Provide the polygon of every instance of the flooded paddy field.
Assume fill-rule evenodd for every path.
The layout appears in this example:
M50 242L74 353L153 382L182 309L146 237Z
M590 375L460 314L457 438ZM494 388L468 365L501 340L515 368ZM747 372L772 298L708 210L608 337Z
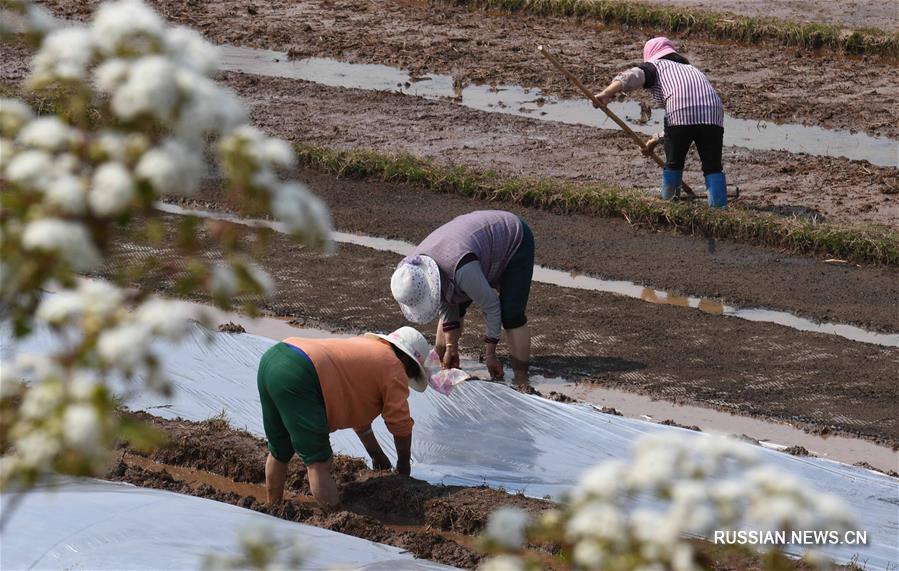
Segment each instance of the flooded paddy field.
M540 88L551 94L578 95L565 79L552 72L534 50L539 43L560 51L560 60L587 83L602 88L619 69L639 61L645 33L565 19L473 11L443 3L395 0L374 3L363 0L319 0L293 3L259 2L249 6L241 0L206 0L189 3L162 1L153 2L168 19L193 26L215 43L287 51L296 59L320 55L358 63L377 63L408 70L417 75L436 73L451 75L463 83L499 83ZM895 62L848 58L843 54L816 54L775 46L745 46L692 39L687 40L683 52L713 79L729 113L743 118L804 123L899 137L899 88L885 70ZM54 0L45 3L63 18L86 18L97 3Z

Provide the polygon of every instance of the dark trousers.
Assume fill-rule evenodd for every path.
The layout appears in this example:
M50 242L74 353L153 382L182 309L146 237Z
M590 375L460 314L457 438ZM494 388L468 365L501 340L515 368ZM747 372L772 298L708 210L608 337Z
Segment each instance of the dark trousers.
M695 143L701 161L703 174L708 175L722 172L723 127L715 125L697 124L699 125L689 125L665 126L665 132L664 147L666 155L665 169L679 171L684 169L685 160L691 144Z

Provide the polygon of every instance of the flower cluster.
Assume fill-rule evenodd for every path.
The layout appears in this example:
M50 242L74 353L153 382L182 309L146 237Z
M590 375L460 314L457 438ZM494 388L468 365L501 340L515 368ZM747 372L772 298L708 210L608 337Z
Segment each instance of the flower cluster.
M0 431L3 460L0 487L16 480L31 482L45 469L86 475L102 468L101 456L120 426L108 380L142 378L150 389L166 393L171 388L161 377L151 342L159 337L177 341L187 330L186 312L166 301L148 298L140 286L151 271L169 281L176 292L207 293L218 305L229 306L233 298L268 296L275 290L272 278L253 262L253 248L262 242L246 230L222 229L224 222L209 223L206 235L222 255L196 251L201 222L187 218L177 222L164 220L153 204L167 196L192 194L219 172L224 172L223 185L242 214L273 214L304 243L326 248L330 244L331 222L327 207L302 184L281 177L297 165L293 147L248 125L248 113L235 94L212 79L218 60L217 49L191 29L171 26L140 0L118 0L100 5L90 24L59 27L45 10L23 0L12 0L3 5L4 31L34 41L36 48L23 92L41 97L41 115L20 99L0 98L0 178L3 188L3 215L0 219L0 298L17 338L47 327L58 337L58 352L41 359L20 356L3 366ZM171 261L151 256L117 259L113 267L103 265L124 237L156 246L170 239ZM77 275L90 271L108 275L113 281L81 280ZM221 168L206 161L215 156Z
M849 508L837 497L816 493L805 483L760 462L755 450L744 444L727 438L704 435L691 437L652 435L639 439L631 462L607 461L586 473L562 508L546 511L534 522L521 512L506 507L492 514L486 530L486 546L489 552L502 554L488 561L482 568L493 570L520 570L540 567L519 552L528 539L559 544L574 569L690 571L701 569L688 537L710 537L713 531L748 529L770 531L852 530L853 522ZM816 553L808 553L807 561L814 566L822 562Z

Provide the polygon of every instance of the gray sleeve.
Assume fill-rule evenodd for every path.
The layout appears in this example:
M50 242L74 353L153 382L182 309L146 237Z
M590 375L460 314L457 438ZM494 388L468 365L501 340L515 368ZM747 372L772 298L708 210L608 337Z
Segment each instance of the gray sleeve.
M639 67L633 67L616 75L612 81L616 80L622 83L622 91L626 93L631 92L644 87L645 79L645 72Z
M478 262L470 262L457 269L455 276L455 281L459 289L463 292L475 303L479 306L485 316L486 326L485 338L498 341L501 335L501 314L499 297L489 284Z

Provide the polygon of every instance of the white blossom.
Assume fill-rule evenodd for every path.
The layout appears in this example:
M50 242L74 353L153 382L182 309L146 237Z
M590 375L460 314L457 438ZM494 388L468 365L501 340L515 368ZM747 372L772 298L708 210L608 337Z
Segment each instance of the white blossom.
M74 399L81 401L88 401L95 395L97 388L101 386L100 382L98 381L93 372L82 370L78 370L72 377L69 383L69 392Z
M64 123L55 116L48 116L35 119L23 127L18 135L18 141L25 145L51 151L60 151L68 148L77 143L80 137L78 131Z
M29 3L26 9L26 17L30 30L46 34L57 27L57 22L53 15L44 7Z
M601 569L605 556L605 552L596 540L588 539L583 539L576 544L573 550L572 555L574 562L583 567L590 569Z
M21 127L31 121L34 115L30 107L23 102L17 99L4 97L0 99L0 131L4 136L11 137L16 135Z
M45 195L48 203L56 207L62 212L66 214L76 215L83 214L86 210L86 201L87 195L84 182L81 178L67 174L63 174L54 178L45 185L46 190Z
M67 407L63 417L63 435L66 442L75 448L86 453L96 453L101 446L102 430L97 410L93 405L85 403L77 403Z
M30 80L33 84L39 85L52 80L80 80L84 78L86 70L94 55L94 45L90 34L86 29L74 27L56 29L45 37L39 49L33 58Z
M101 51L107 55L145 53L161 47L165 26L164 22L156 12L139 0L124 0L116 2L108 2L101 5L96 12L91 29L94 40Z
M486 527L486 535L502 546L511 549L521 548L525 540L526 529L530 521L530 517L527 512L519 508L505 506L498 509L491 514Z
M199 73L210 74L216 70L219 59L219 50L207 41L196 31L190 28L178 26L168 30L165 36L165 42L166 48L171 57L181 65L188 67Z
M135 312L136 319L155 333L171 338L176 338L187 331L190 323L187 318L189 311L187 304L183 302L166 300L155 298L143 303Z
M106 162L96 169L92 182L92 186L89 196L89 202L92 210L96 215L105 216L120 214L125 210L134 197L135 189L131 174L125 166L117 162Z
M84 226L77 222L67 221L54 218L43 218L28 223L25 229L22 240L23 246L28 250L56 253L75 270L80 271L91 269L100 263L100 254Z
M40 382L27 391L18 412L25 420L39 420L48 417L53 411L56 408L62 404L64 400L64 395L60 384L46 379L39 379Z
M602 463L589 471L583 476L573 494L575 499L583 499L588 497L607 498L616 498L625 491L627 470L625 464L617 460L611 460Z
M97 343L98 353L106 362L127 371L131 371L141 364L147 354L152 337L150 329L144 323L131 323L103 331Z
M245 108L235 94L208 78L183 67L176 74L178 87L186 100L182 106L176 131L179 136L191 140L197 140L210 132L227 133L246 121L247 116Z
M104 93L112 93L124 83L128 77L130 70L130 62L122 58L113 58L105 61L94 70L94 83L97 89Z
M59 440L52 435L42 430L34 430L19 438L15 444L17 455L24 465L30 468L42 470L48 468L56 456L60 452L61 446Z
M169 139L160 146L149 150L141 158L135 170L136 177L149 182L158 194L175 194L188 195L192 194L197 190L204 174L205 167L202 157L177 140Z
M580 507L566 524L566 534L572 539L587 537L600 538L612 540L617 540L622 537L625 523L622 513L612 505L597 501L591 501Z
M160 56L146 56L133 63L130 67L127 78L113 93L111 101L112 111L123 120L132 120L142 115L149 115L162 121L169 120L179 97L178 86L175 79L176 68L167 58Z
M45 183L54 168L53 158L47 153L40 150L28 150L17 154L10 160L6 168L6 178L15 183L27 186L39 186Z

